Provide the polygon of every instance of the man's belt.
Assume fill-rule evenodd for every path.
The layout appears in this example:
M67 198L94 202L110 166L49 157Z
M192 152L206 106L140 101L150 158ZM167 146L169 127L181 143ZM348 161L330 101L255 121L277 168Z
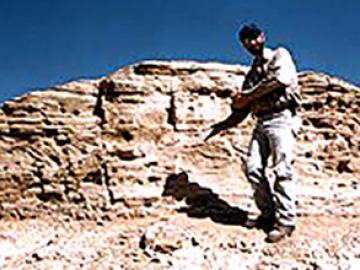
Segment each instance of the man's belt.
M284 107L274 108L270 110L262 111L255 114L256 117L258 118L265 119L265 118L274 116L275 114L279 114L286 111L287 110L289 110L293 116L295 115L295 111L293 110L288 106L282 106Z

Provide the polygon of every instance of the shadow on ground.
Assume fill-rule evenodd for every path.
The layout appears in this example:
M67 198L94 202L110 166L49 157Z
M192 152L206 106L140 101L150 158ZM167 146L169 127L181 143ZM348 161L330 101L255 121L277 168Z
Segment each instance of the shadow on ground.
M172 196L179 201L184 199L187 205L177 210L178 211L187 213L188 217L204 218L209 217L213 221L219 223L231 225L244 225L247 220L247 212L237 207L233 207L223 200L219 199L219 195L213 192L211 189L202 187L196 183L189 182L189 176L184 172L181 173L168 175L162 196Z

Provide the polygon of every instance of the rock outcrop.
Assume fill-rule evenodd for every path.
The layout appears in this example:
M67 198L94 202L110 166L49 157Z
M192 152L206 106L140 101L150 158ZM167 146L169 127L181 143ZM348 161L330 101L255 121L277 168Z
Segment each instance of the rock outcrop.
M225 118L230 112L230 95L241 86L248 67L215 63L148 61L119 70L105 78L75 81L41 91L31 93L3 103L0 114L0 216L24 219L54 213L80 220L94 220L100 224L115 219L157 218L177 211L184 212L190 217L208 217L215 222L230 224L241 224L248 214L256 214L256 208L251 198L251 190L243 174L243 162L254 123L250 116L237 127L225 131L208 141L204 141L211 125ZM330 215L334 217L359 216L360 202L359 196L360 180L360 119L360 89L337 78L314 72L302 72L299 76L304 103L299 112L302 119L303 125L295 151L295 167L298 172L298 215L304 217L312 215ZM179 233L182 229L172 226L168 236L168 244L159 244L158 235L162 233L157 226L151 233L142 232L139 239L142 249L165 254L179 251L182 237L190 248L198 245L195 235L190 236ZM248 247L243 243L238 243L245 251ZM176 234L180 242L175 241L171 234Z

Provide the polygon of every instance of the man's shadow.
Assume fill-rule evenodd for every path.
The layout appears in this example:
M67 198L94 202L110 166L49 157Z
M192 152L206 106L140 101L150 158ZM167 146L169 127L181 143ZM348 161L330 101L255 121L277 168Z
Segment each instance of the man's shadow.
M223 200L219 198L219 195L214 193L211 189L202 187L198 184L189 182L188 175L184 172L181 173L169 175L166 181L162 195L163 196L172 196L179 201L185 199L187 206L179 209L177 211L186 213L190 217L204 218L209 217L213 221L219 223L231 225L244 225L248 218L247 212L237 207L233 207Z

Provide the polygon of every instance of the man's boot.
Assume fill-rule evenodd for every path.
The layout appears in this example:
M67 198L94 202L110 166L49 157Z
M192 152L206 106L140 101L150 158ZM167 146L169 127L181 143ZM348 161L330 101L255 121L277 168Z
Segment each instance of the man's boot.
M276 221L274 214L269 216L261 215L255 220L248 220L245 224L246 227L251 228L256 228L264 231L265 233L269 233L273 228Z
M269 232L267 237L266 237L265 241L269 243L274 243L278 242L286 237L290 237L295 229L295 226L291 226L275 225L273 229Z

